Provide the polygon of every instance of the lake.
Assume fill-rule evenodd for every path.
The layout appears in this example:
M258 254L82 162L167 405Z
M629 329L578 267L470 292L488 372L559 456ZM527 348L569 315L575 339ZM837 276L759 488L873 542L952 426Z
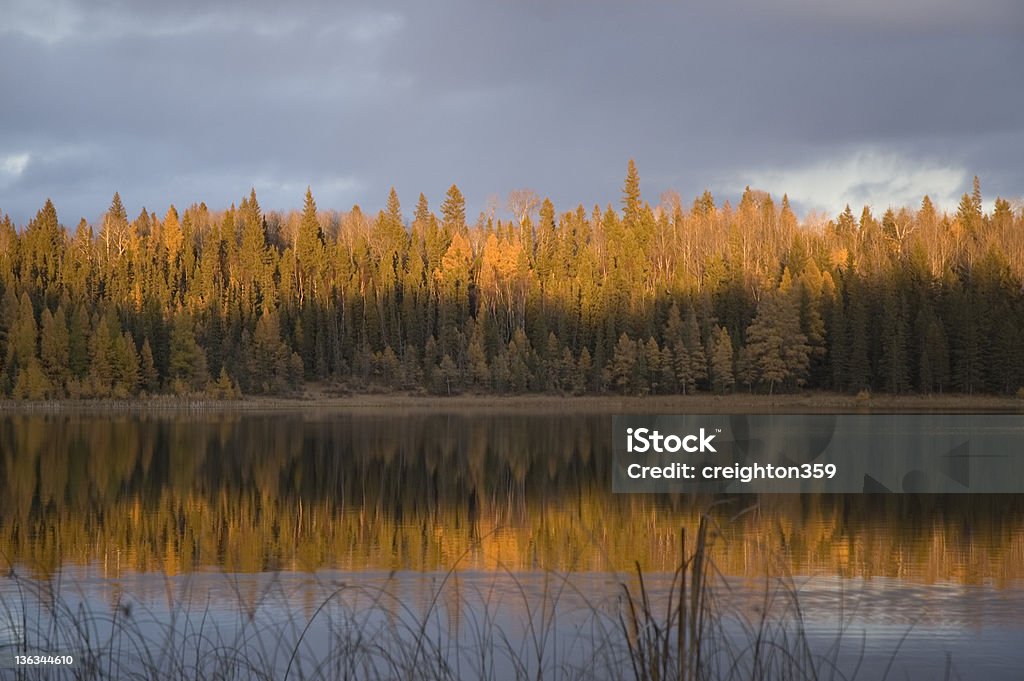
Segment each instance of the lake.
M669 606L679 591L674 571L694 551L700 518L707 517L708 568L704 667L713 678L748 678L756 663L778 678L1020 679L1024 653L1024 495L780 495L719 497L612 494L610 414L461 412L398 408L340 411L110 413L88 412L17 413L0 416L0 557L7 576L0 579L0 648L76 657L75 669L33 668L43 676L282 678L636 678L636 661L674 637ZM623 617L644 596L655 619ZM750 640L772 641L754 662Z

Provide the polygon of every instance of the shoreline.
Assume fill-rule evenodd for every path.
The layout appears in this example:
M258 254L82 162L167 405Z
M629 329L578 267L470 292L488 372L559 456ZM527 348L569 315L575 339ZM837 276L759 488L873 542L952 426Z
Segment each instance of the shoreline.
M868 397L835 393L811 393L772 395L744 394L716 395L711 394L629 397L608 395L566 396L548 394L435 396L405 393L363 393L341 396L308 391L302 397L250 397L234 400L159 396L129 400L62 400L28 401L0 400L0 413L130 413L193 412L330 412L387 410L437 412L529 412L632 413L769 413L776 411L816 413L920 412L979 412L1024 413L1024 400L1014 397L963 395L876 395Z

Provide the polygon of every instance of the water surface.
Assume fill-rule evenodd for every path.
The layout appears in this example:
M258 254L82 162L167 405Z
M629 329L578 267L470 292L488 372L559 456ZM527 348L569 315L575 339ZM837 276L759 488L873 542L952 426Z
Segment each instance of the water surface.
M712 516L712 560L722 580L716 592L733 634L758 617L766 593L775 594L773 616L792 619L787 598L796 597L809 639L821 655L837 646L834 662L849 672L862 656L861 678L877 678L897 652L892 678L942 678L947 668L965 678L1016 678L1024 659L1024 499L1018 496L747 496L728 499L686 496L615 495L610 492L610 417L606 414L456 414L410 410L366 410L352 413L18 414L0 416L0 555L11 573L0 593L8 606L43 614L56 593L70 611L83 604L100 634L129 620L151 640L166 636L169 622L184 638L202 622L226 640L259 641L273 669L296 663L290 653L301 639L307 671L320 652L338 648L338 632L388 630L397 642L417 632L450 644L447 663L471 676L510 678L524 672L512 652L539 660L546 676L585 676L617 666L629 677L616 611L639 565L653 598L667 598L681 556L680 529L693 539L702 512ZM288 623L287 636L272 624Z

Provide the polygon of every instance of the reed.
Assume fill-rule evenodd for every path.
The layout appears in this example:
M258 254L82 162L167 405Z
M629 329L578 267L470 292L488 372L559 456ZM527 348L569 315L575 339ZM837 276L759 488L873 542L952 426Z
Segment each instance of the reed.
M468 584L455 565L428 589L412 593L394 572L379 581L342 581L312 574L318 597L310 601L308 584L301 589L279 575L269 577L256 593L228 574L222 576L237 602L230 622L214 606L207 591L166 578L165 594L159 602L122 593L102 607L89 600L77 584L25 576L12 567L0 581L0 679L149 680L193 679L210 681L348 679L421 681L581 679L677 681L839 681L857 678L863 661L863 642L853 664L840 665L839 649L847 644L842 634L824 650L809 643L796 588L785 576L766 577L761 603L754 615L733 601L729 585L718 572L713 559L719 532L710 515L703 515L693 541L680 531L678 567L671 576L646 574L637 562L635 575L622 575L618 597L600 598L588 586L586 573L546 572L529 584L521 572L507 570L503 586ZM76 661L72 667L11 666L12 654L72 654ZM888 676L900 647L897 643L882 678ZM955 670L952 661L947 661L947 676Z

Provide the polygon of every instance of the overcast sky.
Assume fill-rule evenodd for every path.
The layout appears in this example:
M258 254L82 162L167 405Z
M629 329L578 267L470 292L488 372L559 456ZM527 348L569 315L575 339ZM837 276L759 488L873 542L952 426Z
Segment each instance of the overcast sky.
M644 196L653 203L667 189L676 189L687 203L706 188L734 201L745 185L789 195L800 211L918 204L923 193L952 206L978 173L986 198L1024 196L1024 4L1018 0L724 0L713 3L571 0L422 0L396 4L322 3L90 0L0 0L0 209L22 224L51 196L65 225L99 217L117 189L133 217L143 206L162 215L169 203L225 207L255 188L264 209L298 208L309 184L321 208L378 210L394 184L409 216L421 190L436 210L453 181L466 193L470 215L522 186L552 198L560 210L618 201L628 158L636 158Z

